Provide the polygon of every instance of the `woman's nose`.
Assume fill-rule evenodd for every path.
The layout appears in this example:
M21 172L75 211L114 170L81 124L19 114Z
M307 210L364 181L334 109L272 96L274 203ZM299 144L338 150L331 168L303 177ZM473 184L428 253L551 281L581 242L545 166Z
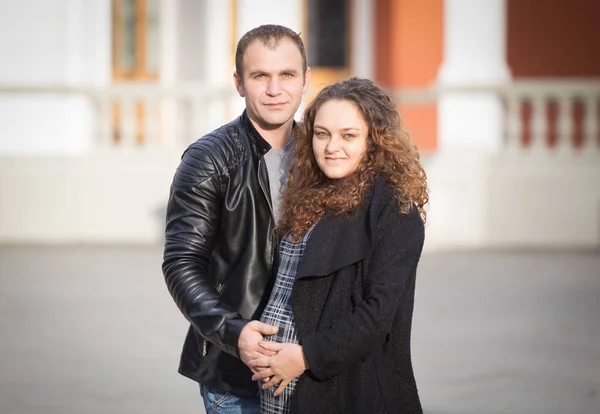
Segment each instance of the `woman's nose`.
M332 136L329 140L326 147L326 151L329 153L334 153L340 150L341 146L338 138L334 136Z

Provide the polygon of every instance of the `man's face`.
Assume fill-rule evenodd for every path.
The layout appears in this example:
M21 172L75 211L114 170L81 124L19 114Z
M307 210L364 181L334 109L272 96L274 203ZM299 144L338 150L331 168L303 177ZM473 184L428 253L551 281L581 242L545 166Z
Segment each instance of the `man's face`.
M292 121L295 114L308 87L309 69L303 74L303 61L297 46L289 39L283 38L275 49L265 45L258 40L251 43L246 50L243 57L243 74L234 74L236 88L241 97L244 97L248 114L251 120L258 124L263 130L272 130Z

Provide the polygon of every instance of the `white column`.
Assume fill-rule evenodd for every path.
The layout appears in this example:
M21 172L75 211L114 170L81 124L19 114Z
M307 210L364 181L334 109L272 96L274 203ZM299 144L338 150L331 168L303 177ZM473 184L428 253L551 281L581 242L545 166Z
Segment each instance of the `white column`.
M475 248L489 244L490 212L494 209L490 204L490 197L494 190L491 186L496 152L502 147L504 124L502 103L496 92L484 90L488 87L499 87L510 80L510 74L506 62L506 0L444 0L444 61L438 74L438 84L441 94L438 104L438 151L426 165L431 193L431 207L429 211L428 245Z
M353 75L364 78L372 79L373 75L373 60L374 56L373 52L374 32L375 29L373 24L374 14L374 7L373 0L352 0L352 7L352 63Z
M110 72L110 0L30 0L16 2L0 1L0 23L3 33L0 43L0 52L2 59L0 66L0 84L29 86L33 85L56 86L59 92L66 87L101 87L107 83ZM89 150L93 142L93 118L89 101L79 96L40 92L24 94L0 94L0 123L3 127L3 134L0 138L0 154L10 156L58 156L83 154Z
M442 92L438 107L439 147L441 151L450 149L496 151L502 146L503 116L502 102L495 92L467 91L455 91L459 88L498 87L510 81L510 73L506 60L506 0L446 0L444 20L444 60L438 75L438 84ZM450 91L444 92L444 88L450 88Z
M265 24L277 24L285 26L297 32L304 31L302 18L305 11L303 9L304 0L237 0L237 37L236 41L246 32L255 27Z
M228 110L230 100L238 94L235 90L233 78L234 66L234 41L233 36L234 30L232 26L233 20L233 10L231 1L215 0L206 0L204 24L205 29L204 36L204 53L206 58L203 60L206 83L216 89L209 100L211 105L206 105L206 120L207 132L212 131L240 114Z
M111 81L111 0L64 0L66 17L65 30L66 56L66 83L72 86L86 87L100 90L108 85ZM100 132L100 121L98 111L99 102L93 102L90 97L74 95L65 100L68 113L68 134L64 136L64 152L70 155L76 155L88 152L98 146L103 138Z
M180 16L179 12L180 0L163 0L160 3L159 19L160 53L159 63L160 83L163 85L172 85L177 79L177 73L179 60L178 35L177 28Z
M181 50L178 46L178 33L177 29L180 17L179 8L179 0L164 0L160 2L159 41L159 81L162 87L174 87L177 81L177 72ZM158 111L160 115L160 119L158 135L158 139L164 146L169 147L180 144L181 137L179 135L180 118L181 114L178 107L178 102L173 99L165 99L160 102Z

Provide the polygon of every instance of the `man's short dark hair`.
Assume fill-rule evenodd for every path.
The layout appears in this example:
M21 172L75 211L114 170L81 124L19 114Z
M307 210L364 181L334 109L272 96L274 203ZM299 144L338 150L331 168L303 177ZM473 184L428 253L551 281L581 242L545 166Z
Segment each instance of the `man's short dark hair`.
M243 57L249 45L256 40L260 40L262 44L270 48L275 49L280 43L282 39L289 39L297 46L301 55L303 63L303 75L305 74L308 66L304 44L299 34L284 26L278 25L270 25L262 25L251 30L245 33L237 43L235 59L235 65L237 74L242 78L243 66Z

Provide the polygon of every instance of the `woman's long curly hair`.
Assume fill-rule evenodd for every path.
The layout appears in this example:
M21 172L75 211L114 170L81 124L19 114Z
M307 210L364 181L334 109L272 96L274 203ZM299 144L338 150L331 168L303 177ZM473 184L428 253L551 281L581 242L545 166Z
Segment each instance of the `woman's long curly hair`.
M388 183L395 187L401 213L406 214L416 206L424 221L426 216L425 207L428 201L428 192L425 173L420 163L418 150L403 127L394 101L386 92L368 79L352 78L325 87L308 106L305 110L302 123L298 129L296 136L294 158L287 187L283 197L281 220L278 229L281 236L290 230L292 240L298 240L304 231L309 228L328 211L334 214L352 213L361 205L366 190L372 187L377 176L383 173L387 178ZM368 127L367 150L355 171L350 175L341 179L329 179L319 168L314 155L312 146L314 121L319 108L326 102L332 100L349 101L357 107Z

